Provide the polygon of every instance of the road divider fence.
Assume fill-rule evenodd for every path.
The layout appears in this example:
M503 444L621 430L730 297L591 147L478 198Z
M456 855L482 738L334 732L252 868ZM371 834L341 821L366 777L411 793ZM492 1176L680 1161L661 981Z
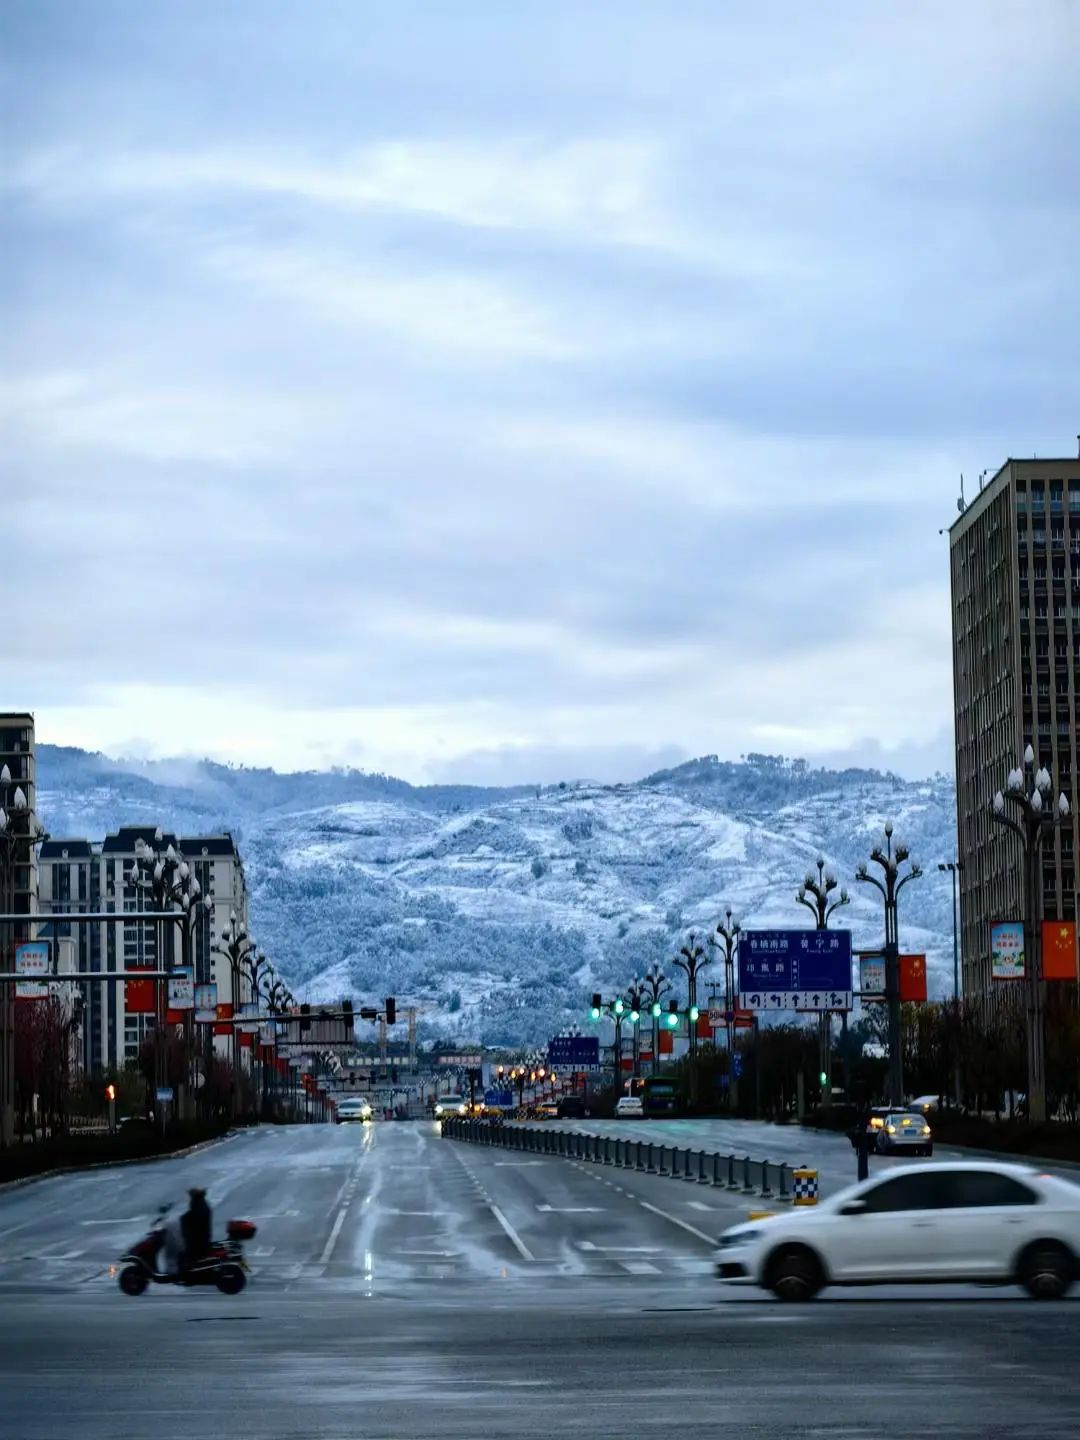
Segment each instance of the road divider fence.
M482 1120L457 1118L440 1121L442 1138L530 1154L556 1156L580 1162L622 1168L753 1196L779 1204L793 1203L793 1173L814 1176L813 1199L800 1197L800 1204L817 1203L817 1174L805 1168L728 1152L658 1143L652 1140L622 1138L585 1131L516 1123L492 1124ZM804 1195L811 1187L799 1185Z

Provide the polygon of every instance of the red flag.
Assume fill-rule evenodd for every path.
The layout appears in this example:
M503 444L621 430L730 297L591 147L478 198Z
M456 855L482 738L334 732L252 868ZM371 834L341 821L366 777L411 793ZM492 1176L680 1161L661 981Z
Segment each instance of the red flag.
M214 1034L227 1036L232 1034L232 1018L233 1008L230 1002L217 1003L216 1009L217 1021L214 1025Z
M673 1054L674 1048L674 1036L672 1031L663 1029L659 1033L659 1054Z
M926 958L924 954L903 955L899 955L899 972L900 998L902 1002L927 1002Z
M1042 970L1044 979L1075 981L1077 977L1077 946L1075 921L1054 920L1042 922Z
M696 1035L698 1039L713 1040L713 1032L707 1011L699 1014L696 1024Z
M125 982L125 1008L128 1014L156 1014L155 993L156 982L152 979L147 980L134 980ZM153 967L130 964L125 968L129 970L148 969Z

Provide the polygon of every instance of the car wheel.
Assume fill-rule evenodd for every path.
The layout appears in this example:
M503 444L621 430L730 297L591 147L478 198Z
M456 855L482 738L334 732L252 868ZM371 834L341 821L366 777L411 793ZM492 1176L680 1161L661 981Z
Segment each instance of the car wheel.
M1067 1293L1073 1283L1076 1267L1072 1256L1065 1247L1055 1242L1036 1242L1023 1253L1018 1269L1018 1279L1033 1299L1060 1299Z
M824 1285L824 1277L821 1265L816 1255L810 1250L801 1246L792 1246L778 1252L770 1259L767 1270L767 1287L781 1300L787 1302L803 1302L813 1299Z

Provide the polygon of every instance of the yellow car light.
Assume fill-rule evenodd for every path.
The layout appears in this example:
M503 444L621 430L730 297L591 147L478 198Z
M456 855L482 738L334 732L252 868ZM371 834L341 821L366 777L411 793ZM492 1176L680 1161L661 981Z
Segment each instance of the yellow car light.
M892 1125L889 1125L885 1127L887 1134L896 1134L896 1127Z

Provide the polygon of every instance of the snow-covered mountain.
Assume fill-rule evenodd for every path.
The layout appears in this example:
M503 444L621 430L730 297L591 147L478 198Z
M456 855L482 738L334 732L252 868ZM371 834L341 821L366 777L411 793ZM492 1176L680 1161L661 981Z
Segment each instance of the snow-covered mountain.
M352 993L359 1001L393 994L422 1008L422 1027L487 1042L534 1042L585 1014L591 990L611 993L654 961L668 962L689 930L705 933L728 905L745 925L798 925L811 917L793 901L798 882L820 852L852 892L834 922L851 927L856 948L881 942L882 918L877 892L854 882L854 871L891 817L927 874L904 891L900 914L902 946L928 954L932 989L944 993L952 964L951 889L935 862L953 855L955 791L945 776L915 783L869 770L815 771L801 761L756 755L734 764L707 757L626 785L571 782L548 788L415 787L388 777L351 771L285 774L198 762L117 762L86 752L43 745L38 750L38 807L51 833L96 838L123 823L152 821L188 834L231 828L245 857L251 893L252 930L296 990L314 1001Z

